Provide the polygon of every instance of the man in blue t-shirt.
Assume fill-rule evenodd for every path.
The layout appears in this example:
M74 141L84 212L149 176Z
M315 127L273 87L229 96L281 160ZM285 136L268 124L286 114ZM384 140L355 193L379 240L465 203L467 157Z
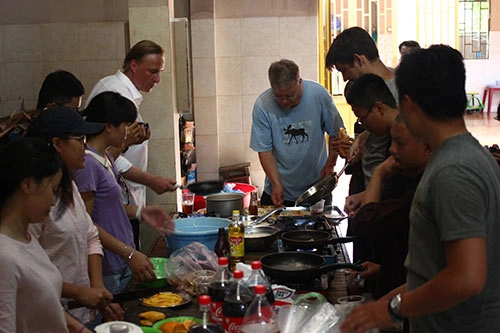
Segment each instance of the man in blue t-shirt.
M331 96L325 88L318 83L301 79L298 65L290 60L283 59L271 64L268 75L271 87L262 93L257 99L253 109L250 148L259 153L259 158L266 175L264 190L261 199L261 205L292 206L300 195L322 178L332 173L337 159L337 152L327 153L325 134L337 137L340 127L345 127ZM331 194L327 200L326 204L331 204Z

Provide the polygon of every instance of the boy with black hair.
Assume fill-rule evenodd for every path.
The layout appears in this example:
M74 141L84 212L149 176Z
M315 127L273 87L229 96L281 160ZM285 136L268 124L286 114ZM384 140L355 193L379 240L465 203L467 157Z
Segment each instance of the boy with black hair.
M418 50L404 57L396 72L396 81L400 96L400 110L409 131L426 142L432 150L432 155L416 191L410 214L410 227L409 250L405 263L408 272L406 284L395 289L377 301L363 305L353 310L341 326L343 332L362 332L375 327L387 327L408 317L411 332L500 332L500 290L498 286L500 279L500 223L500 211L497 206L500 201L500 169L491 155L467 130L464 118L467 102L465 87L465 68L462 56L459 51L444 45L434 45L426 49Z

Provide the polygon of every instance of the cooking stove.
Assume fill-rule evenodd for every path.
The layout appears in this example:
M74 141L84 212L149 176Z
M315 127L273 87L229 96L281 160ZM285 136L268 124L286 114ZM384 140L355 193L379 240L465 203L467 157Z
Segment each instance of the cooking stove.
M339 236L333 220L323 215L309 215L307 216L278 216L276 219L276 224L283 232L297 230L318 230L330 232L334 238L338 238ZM343 253L342 252L341 244L328 244L322 248L302 249L288 248L282 244L279 238L278 240L278 251L281 252L286 251L309 252L318 254L324 256L332 256Z
M308 215L304 216L278 216L275 220L276 226L280 228L282 232L286 231L301 230L320 230L330 232L335 239L339 237L334 221L323 215ZM282 284L290 288L295 289L297 294L300 294L314 291L325 294L335 274L334 270L321 275L313 281L301 282L281 282L275 279L271 279L271 283ZM323 256L327 264L337 263L337 255L342 255L342 244L328 244L322 248L304 249L287 248L279 238L277 241L278 252L293 251L314 253Z

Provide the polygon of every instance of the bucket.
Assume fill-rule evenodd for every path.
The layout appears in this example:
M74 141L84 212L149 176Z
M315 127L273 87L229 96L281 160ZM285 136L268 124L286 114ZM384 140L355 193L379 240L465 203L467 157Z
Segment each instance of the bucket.
M208 249L213 251L218 237L218 229L221 227L227 228L230 222L230 219L211 217L195 217L191 218L180 218L174 220L175 226L175 231L169 236L165 236L170 253L195 241L199 242L205 245Z
M242 191L245 195L243 199L243 204L244 208L248 208L250 204L250 201L251 197L250 193L257 190L257 187L250 184L244 183L234 182L235 186L234 185L233 190L238 190Z

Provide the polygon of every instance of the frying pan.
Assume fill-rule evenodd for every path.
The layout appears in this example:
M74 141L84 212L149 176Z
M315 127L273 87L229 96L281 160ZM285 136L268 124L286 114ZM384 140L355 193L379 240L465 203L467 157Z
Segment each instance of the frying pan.
M338 174L335 172L327 176L316 183L311 187L300 195L296 200L295 205L296 206L310 207L311 206L332 192L335 187L336 187L338 179L343 173L348 164L347 162L341 170L340 170Z
M337 263L326 265L326 260L319 255L305 252L281 252L264 255L261 259L262 267L265 274L272 278L274 278L281 282L297 282L310 281L318 277L323 273L334 269L349 268L358 271L362 271L363 270L362 266L355 264Z
M206 195L214 193L221 192L224 186L224 183L219 181L204 181L202 182L198 182L189 184L187 187L190 191L198 195Z
M331 233L326 231L316 230L296 230L292 231L283 232L281 236L282 241L285 246L289 248L296 249L306 249L319 248L323 247L328 244L347 243L352 242L355 237L340 237L336 238L332 237Z

